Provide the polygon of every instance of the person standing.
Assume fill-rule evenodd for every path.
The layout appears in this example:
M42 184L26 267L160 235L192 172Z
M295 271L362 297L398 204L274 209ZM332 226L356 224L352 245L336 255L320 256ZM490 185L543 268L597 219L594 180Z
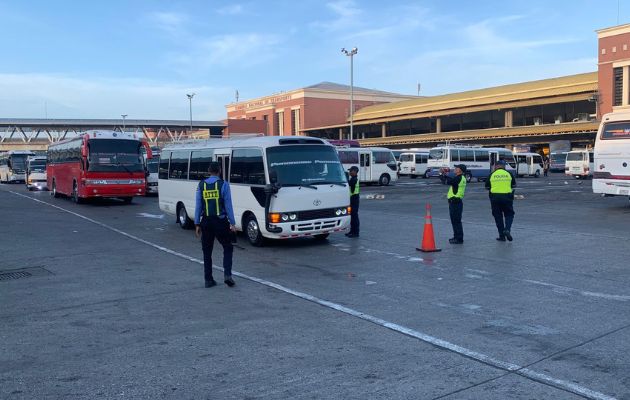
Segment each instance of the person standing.
M463 244L463 228L461 220L462 220L463 208L463 201L466 185L466 180L465 175L467 168L464 164L459 164L454 166L455 168L455 176L451 178L446 176L447 182L450 186L447 194L447 198L449 206L449 213L453 230L453 238L449 239L449 243L454 244Z
M212 256L215 237L223 247L224 283L230 287L234 287L235 283L232 277L232 269L233 247L231 239L231 232L236 232L235 221L229 184L220 179L221 168L218 162L211 162L209 168L210 177L200 181L196 194L195 225L195 235L201 238L204 261L204 271L205 287L209 288L216 285L212 272L213 267Z
M351 238L355 238L359 237L359 231L360 225L358 212L359 210L359 203L360 185L358 175L359 168L353 165L349 170L350 179L349 177L350 202L351 210L350 217L351 215L350 232L345 235Z
M545 157L543 163L543 169L544 177L548 177L548 172L550 168L550 161L549 157Z
M489 191L489 195L491 204L492 212L499 235L497 241L513 240L511 233L511 228L515 214L513 209L514 189L516 185L516 181L513 175L505 169L506 162L503 160L498 160L495 166L495 171L490 175L486 181L485 186Z

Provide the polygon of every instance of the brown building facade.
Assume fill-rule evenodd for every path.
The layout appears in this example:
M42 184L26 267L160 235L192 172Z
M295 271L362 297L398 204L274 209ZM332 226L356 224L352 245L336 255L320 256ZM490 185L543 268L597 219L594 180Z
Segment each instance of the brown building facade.
M350 86L327 82L322 83L278 94L230 104L226 106L228 120L236 120L240 119L264 121L266 134L275 136L292 135L301 135L305 129L310 129L314 127L346 123L350 114ZM404 100L417 97L357 87L354 87L354 106L355 112L367 106Z
M598 72L599 94L599 103L598 118L607 113L614 111L625 109L630 109L630 24L627 24L599 30L597 31L598 39Z

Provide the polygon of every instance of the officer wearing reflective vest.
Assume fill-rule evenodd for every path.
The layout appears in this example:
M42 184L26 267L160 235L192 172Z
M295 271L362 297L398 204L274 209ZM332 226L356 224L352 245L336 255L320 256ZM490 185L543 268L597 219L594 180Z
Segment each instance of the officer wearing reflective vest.
M236 232L235 221L232 204L229 184L220 178L221 168L218 162L211 162L209 168L210 177L200 181L196 193L195 226L196 236L201 238L204 261L204 268L205 288L215 287L216 282L213 278L212 271L212 255L215 237L223 247L224 283L230 287L234 287L235 283L232 277L232 267L233 247L231 237L231 232Z
M498 160L495 166L495 171L490 175L486 181L485 186L489 191L489 195L491 204L492 212L499 235L496 240L500 241L513 240L511 233L511 228L515 214L513 209L514 189L516 185L516 181L513 175L509 172L505 170L506 162L503 160Z
M451 178L447 176L447 182L450 186L447 194L447 198L449 206L449 211L453 232L453 238L449 239L449 243L454 244L463 244L463 227L461 222L463 211L463 202L466 186L466 180L465 175L467 168L465 164L459 164L454 166L455 168L455 176Z
M349 169L349 188L350 192L351 220L351 224L350 232L345 235L351 238L355 238L359 237L359 231L360 225L358 213L359 207L359 200L360 188L358 174L359 169L355 165Z

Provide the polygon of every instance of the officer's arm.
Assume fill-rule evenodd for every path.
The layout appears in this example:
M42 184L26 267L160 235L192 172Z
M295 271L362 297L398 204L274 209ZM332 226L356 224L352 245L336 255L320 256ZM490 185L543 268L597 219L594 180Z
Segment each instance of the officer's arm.
M453 194L455 194L455 196L458 192L459 186L462 176L460 175L453 178L447 178L449 179L448 183L451 185Z
M226 211L228 219L231 225L235 225L235 220L232 203L231 196L231 192L229 184L226 182L223 183L222 191L222 195L224 200L224 204Z
M196 196L195 219L195 225L199 225L200 223L201 216L202 212L202 200L201 181L197 187Z
M492 175L493 174L490 174L485 181L485 188L489 190L491 188L490 179Z
M511 174L511 187L513 188L517 186L516 181L514 174Z
M349 181L350 189L352 193L354 192L356 187L357 181L357 177L351 177Z

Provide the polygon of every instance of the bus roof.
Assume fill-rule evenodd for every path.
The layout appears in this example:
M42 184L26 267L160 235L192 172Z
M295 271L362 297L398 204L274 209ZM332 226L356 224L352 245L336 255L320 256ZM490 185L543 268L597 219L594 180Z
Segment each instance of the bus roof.
M141 141L142 137L135 133L124 132L109 130L90 130L75 137L51 144L49 148L53 147L70 142L83 140L83 137L88 136L90 140L97 139L115 139L132 140Z
M221 138L189 141L167 145L162 150L162 152L176 150L200 149L207 148L220 148L243 147L271 147L283 145L309 144L333 146L326 141L317 138L302 136L271 136L241 137L236 136L228 138Z

